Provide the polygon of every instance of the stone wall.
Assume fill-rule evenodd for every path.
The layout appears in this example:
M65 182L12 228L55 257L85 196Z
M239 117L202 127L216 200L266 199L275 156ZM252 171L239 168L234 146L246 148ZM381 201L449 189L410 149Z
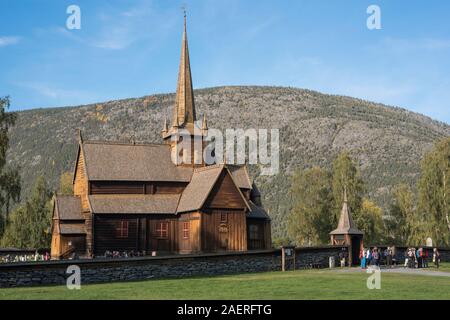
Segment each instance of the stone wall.
M65 272L70 265L77 265L81 269L81 284L121 281L129 281L176 277L205 276L239 273L277 271L281 270L281 250L252 251L246 252L168 256L162 257L149 257L118 259L103 259L39 262L0 264L0 287L30 286L37 285L62 285L66 283L66 278L70 275ZM296 248L296 268L327 267L330 255L336 257L343 247L324 246L326 247ZM293 269L291 264L287 269Z
M226 253L148 257L120 259L103 259L58 261L0 264L0 287L30 286L37 285L64 285L69 274L65 272L70 265L77 265L81 269L81 284L121 281L130 281L163 278L198 276L206 276L239 273L277 271L281 270L281 250L272 250ZM329 256L335 257L337 266L339 252L343 250L341 246L325 246L321 247L295 248L296 260L296 269L311 268L323 268L329 266ZM442 261L450 261L450 249L440 249ZM398 249L398 260L403 262L403 247ZM287 265L287 269L293 269L293 264L291 259Z

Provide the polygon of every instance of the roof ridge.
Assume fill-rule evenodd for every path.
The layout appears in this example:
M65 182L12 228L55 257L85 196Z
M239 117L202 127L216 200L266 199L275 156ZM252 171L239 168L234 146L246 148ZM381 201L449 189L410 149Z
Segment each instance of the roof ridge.
M68 195L56 194L55 197L58 198L66 197L77 198L81 198L80 196L76 195Z
M211 165L202 167L194 168L194 172L200 172L209 170L217 168L224 167L224 165L222 164L213 164L215 165Z
M86 140L81 143L86 144L96 144L115 145L134 146L145 146L154 147L165 146L169 146L168 144L158 143L129 143L117 141L96 140L95 140Z
M168 197L166 198L172 197L181 196L181 194L171 193L173 194L166 193L168 194L91 194L87 196L91 197L95 197L114 198L130 198L139 197L143 198L148 197Z

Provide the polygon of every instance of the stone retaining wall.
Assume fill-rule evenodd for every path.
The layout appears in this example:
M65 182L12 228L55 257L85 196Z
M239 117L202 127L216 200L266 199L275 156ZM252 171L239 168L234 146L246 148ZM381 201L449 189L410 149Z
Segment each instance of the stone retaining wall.
M81 269L81 284L121 281L131 281L164 278L199 276L207 276L238 273L275 271L281 270L281 250L273 250L191 255L183 255L160 257L148 257L121 259L105 259L37 262L6 264L0 264L0 287L8 287L42 285L64 285L69 274L65 272L70 265L77 265ZM343 247L325 246L326 247L296 248L296 268L327 267L330 256L337 257Z
M81 272L81 284L121 281L131 281L152 279L197 276L207 276L240 273L276 271L281 270L281 250L272 250L226 253L148 257L120 259L109 259L75 260L0 264L0 287L8 287L42 285L64 285L69 274L65 272L70 265L79 265ZM343 250L341 246L324 246L322 247L296 248L296 269L320 267L328 267L330 255L335 257L337 265L339 252ZM450 261L450 249L440 249L442 261ZM398 251L399 261L403 261L403 249ZM292 260L287 265L287 269L293 269Z

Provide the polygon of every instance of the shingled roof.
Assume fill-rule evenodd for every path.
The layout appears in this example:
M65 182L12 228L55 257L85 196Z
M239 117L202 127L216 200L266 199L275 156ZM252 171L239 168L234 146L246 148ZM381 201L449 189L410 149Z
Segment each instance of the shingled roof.
M90 195L89 198L90 205L93 213L98 214L175 214L177 210L177 206L180 198L180 194L156 194L150 195Z
M200 209L206 200L214 185L219 177L221 173L224 168L224 165L215 165L196 169L194 171L191 181L185 189L181 197L180 202L178 206L178 212L194 211Z
M83 220L84 218L81 213L81 204L80 197L76 196L57 195L55 198L56 214L56 218L63 220Z
M270 218L264 208L258 206L254 203L251 201L249 201L249 204L251 209L252 210L247 213L247 217L250 218L261 219L265 219L270 220Z
M344 201L338 225L338 227L330 233L330 235L343 234L363 235L363 232L356 228L356 227L353 222L348 204L347 199L346 192L344 192Z
M165 144L127 144L107 142L102 142L84 141L82 144L87 172L89 180L94 181L166 181L189 182L192 174L193 169L189 167L179 166L174 165L171 159L171 153L170 146Z
M227 168L229 169L233 176L233 178L237 186L240 188L248 189L252 189L252 184L250 180L246 166L247 165L232 165L226 164Z
M71 223L69 224L60 224L59 229L60 227L60 234L86 234L86 229L84 224L79 224Z

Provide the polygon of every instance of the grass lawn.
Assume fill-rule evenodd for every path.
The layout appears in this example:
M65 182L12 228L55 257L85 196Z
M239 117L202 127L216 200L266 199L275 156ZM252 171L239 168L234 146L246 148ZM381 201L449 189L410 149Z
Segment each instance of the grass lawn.
M392 273L382 273L380 290L369 290L366 286L366 281L369 275L363 272L345 272L325 270L305 270L285 272L275 272L194 278L157 280L88 285L82 285L81 290L69 290L64 286L17 288L0 289L0 299L150 299L338 299L450 299L450 277L400 274ZM443 265L440 271L450 271L450 264Z

